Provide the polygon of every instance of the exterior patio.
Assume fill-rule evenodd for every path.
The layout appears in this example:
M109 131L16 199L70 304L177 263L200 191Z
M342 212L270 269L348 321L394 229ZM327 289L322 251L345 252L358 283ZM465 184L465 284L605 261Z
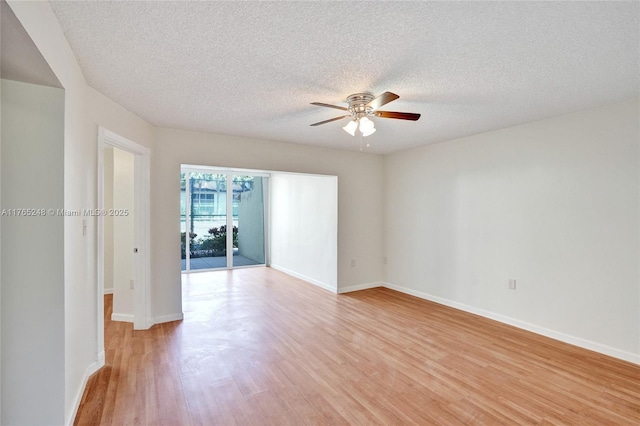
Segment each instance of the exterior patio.
M227 264L227 260L226 256L219 256L215 257L199 257L190 259L190 270L195 270L219 268L226 268ZM241 255L233 253L233 267L242 266L260 265L260 263ZM186 259L181 259L181 271L186 271Z

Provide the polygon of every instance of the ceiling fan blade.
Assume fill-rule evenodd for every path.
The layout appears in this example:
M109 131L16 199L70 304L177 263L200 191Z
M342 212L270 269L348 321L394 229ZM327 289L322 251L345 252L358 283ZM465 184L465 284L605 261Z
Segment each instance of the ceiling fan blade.
M411 113L400 112L384 111L376 111L374 114L376 117L387 118L407 120L416 121L420 118L421 114Z
M309 126L316 126L339 120L348 117L350 117L350 115L346 115L338 117L337 117L323 121L312 124Z
M312 102L311 104L313 105L327 107L341 110L345 111L349 111L348 110L346 107L336 106L334 105L317 102Z
M367 104L367 107L371 107L374 110L382 106L399 98L398 95L391 92L385 92L374 99Z

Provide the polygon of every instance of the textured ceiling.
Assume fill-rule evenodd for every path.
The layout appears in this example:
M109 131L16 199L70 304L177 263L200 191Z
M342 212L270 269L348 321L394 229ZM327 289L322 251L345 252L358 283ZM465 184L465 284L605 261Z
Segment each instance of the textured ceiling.
M342 115L340 111L309 105L313 101L342 105L350 93L368 91L377 95L387 90L398 94L401 98L380 109L422 113L419 122L374 118L378 131L363 141L370 143L369 152L385 153L448 140L638 97L640 73L640 2L628 2L154 2L85 2L64 1L51 4L90 85L156 126L160 126L348 149L360 149L360 141L341 130L346 120L311 128L309 124Z

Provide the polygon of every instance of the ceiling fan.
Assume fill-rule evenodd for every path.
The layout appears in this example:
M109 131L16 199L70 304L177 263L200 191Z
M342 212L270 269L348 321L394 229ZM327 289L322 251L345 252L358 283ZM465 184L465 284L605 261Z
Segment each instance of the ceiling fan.
M353 136L358 128L364 137L368 136L372 134L376 131L374 124L368 117L374 117L398 119L416 121L420 118L421 114L403 112L379 111L378 108L399 98L399 95L389 92L385 92L376 98L371 93L359 93L353 94L347 97L348 107L339 106L317 102L311 102L312 105L327 107L347 111L349 114L337 117L312 124L310 126L316 126L343 119L350 116L352 120L342 129Z

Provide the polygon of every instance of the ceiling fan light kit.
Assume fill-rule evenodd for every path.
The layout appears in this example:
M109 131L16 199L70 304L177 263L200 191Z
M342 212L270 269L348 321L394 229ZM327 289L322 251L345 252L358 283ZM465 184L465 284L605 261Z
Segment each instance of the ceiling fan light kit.
M355 120L350 121L347 125L343 127L343 130L350 134L350 135L355 136L355 132L358 127L358 121L354 119Z
M327 107L342 110L348 112L349 114L312 124L310 126L316 126L345 118L350 117L351 121L343 127L344 131L355 137L356 130L360 131L363 137L373 134L376 130L374 122L368 117L374 117L398 119L416 121L420 118L420 114L399 112L383 111L378 111L378 108L399 98L399 96L390 92L386 92L376 98L370 93L359 93L353 94L347 97L348 107L344 107L316 102L310 103L313 105Z
M368 136L372 134L376 131L374 123L369 119L365 116L359 119L359 129L362 134L364 137Z

